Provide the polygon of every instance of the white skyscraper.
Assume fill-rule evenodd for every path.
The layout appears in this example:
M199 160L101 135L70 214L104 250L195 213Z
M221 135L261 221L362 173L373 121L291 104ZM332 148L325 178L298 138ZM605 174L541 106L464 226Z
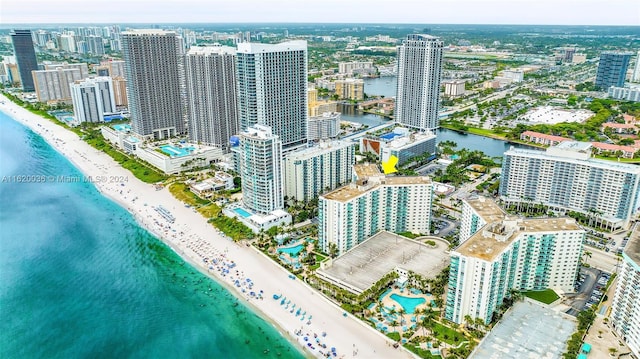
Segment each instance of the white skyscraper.
M395 109L396 121L406 126L422 130L436 130L439 126L439 99L443 52L443 42L437 38L429 35L410 34L398 48L398 72L397 93Z
M632 82L639 83L640 83L640 52L639 50L636 57L636 61L634 71L632 75Z
M280 138L285 151L306 145L307 141L307 45L306 41L291 41L278 44L238 43L237 62L238 105L241 131L255 124L259 124L271 127L274 134Z
M323 251L328 253L331 244L335 245L340 255L344 253L381 230L385 230L396 233L405 232L411 232L417 234L428 234L430 230L431 208L433 193L433 183L429 177L415 176L408 177L394 176L386 176L380 173L376 165L355 165L354 169L357 178L355 182L319 196L319 244Z
M543 290L549 288L562 292L574 292L573 285L578 273L585 232L572 218L547 218L525 219L507 215L491 200L466 200L463 205L473 207L472 211L479 214L487 222L482 227L478 227L475 233L450 253L451 260L445 311L445 318L456 323L463 323L467 315L473 319L480 318L486 325L490 322L494 313L512 289L519 290Z
M152 30L135 30L122 32L123 51L127 88L133 131L142 136L157 139L164 139L185 133L185 92L183 88L183 80L184 72L181 59L182 49L181 40L174 31Z
M622 255L622 266L617 279L617 285L615 293L610 317L613 328L627 344L636 357L640 357L640 306L637 301L640 297L640 230L634 230L627 245Z
M81 81L77 81L71 85L71 94L75 117L78 122L102 122L104 118L104 113L112 113L116 111L114 91L111 77L96 77L94 78L88 78Z
M215 47L192 47L185 57L185 73L187 89L188 126L190 141L197 143L202 143L221 148L224 152L228 152L230 147L229 138L239 132L239 124L237 110L237 100L235 70L235 48L217 46Z
M637 213L640 202L640 166L591 158L591 143L570 141L566 141L542 151L512 148L504 154L499 192L502 199L509 204L523 203L528 204L542 204L556 213L579 212L593 219L593 225L605 228L614 229L627 227L633 217Z
M240 135L240 147L239 152L242 186L243 202L245 207L255 213L265 215L284 208L283 191L282 144L278 136L267 126L257 124L244 130Z

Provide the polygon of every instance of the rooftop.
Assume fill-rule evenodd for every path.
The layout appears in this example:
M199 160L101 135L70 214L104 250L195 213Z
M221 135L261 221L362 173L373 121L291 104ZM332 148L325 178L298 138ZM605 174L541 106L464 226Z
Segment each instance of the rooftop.
M353 170L355 171L357 177L361 179L367 177L379 176L382 174L377 164L371 164L368 163L364 164L357 164L353 166Z
M462 244L454 251L468 257L473 257L488 261L493 261L518 237L524 233L532 233L554 231L554 232L561 231L582 230L572 218L560 218L524 219L512 217L506 217L504 220L495 222L488 223Z
M385 231L381 231L376 234L333 261L331 268L317 270L319 274L347 284L351 287L356 288L361 292L372 286L377 281L397 267L412 271L428 278L433 278L445 268L448 263L447 244L438 241L435 248L393 233Z
M533 158L539 158L545 160L551 160L575 163L578 164L586 164L594 167L631 173L636 173L640 174L640 166L633 164L621 162L609 161L594 158L582 159L578 159L567 156L560 155L559 153L553 154L548 153L548 151L544 151L511 147L512 148L505 152L505 155L510 155L523 156ZM550 147L547 150L554 148Z
M485 197L478 197L474 198L472 197L465 200L466 203L487 223L498 221L504 218L506 214L498 205L495 201L488 199Z
M640 266L640 225L636 225L629 238L629 240L624 250L624 254L636 263L636 265Z
M326 199L344 202L353 199L382 185L392 186L397 185L426 184L431 184L432 182L430 178L425 176L385 176L379 175L383 178L379 180L373 180L372 184L368 184L359 185L352 183L337 189L322 196Z
M560 358L565 350L567 341L577 327L575 319L542 305L529 301L515 302L511 310L507 312L499 322L482 341L469 357L475 359L494 359L547 358Z

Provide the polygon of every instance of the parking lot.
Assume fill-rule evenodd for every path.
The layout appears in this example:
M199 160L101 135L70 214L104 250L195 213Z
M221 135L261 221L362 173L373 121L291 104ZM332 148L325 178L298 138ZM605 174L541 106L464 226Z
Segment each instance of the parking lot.
M596 308L598 303L602 300L607 282L612 274L594 268L582 267L575 285L576 293L568 295L566 304L572 307L565 313L575 316L581 311L591 308Z

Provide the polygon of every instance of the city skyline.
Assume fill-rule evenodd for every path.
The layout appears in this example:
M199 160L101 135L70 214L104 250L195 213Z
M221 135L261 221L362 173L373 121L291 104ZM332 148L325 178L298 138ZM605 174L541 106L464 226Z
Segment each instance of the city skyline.
M248 1L240 4L218 1L188 0L183 2L165 1L156 2L151 10L146 1L128 1L120 0L92 2L90 6L77 0L65 1L65 6L44 0L30 0L24 1L10 0L4 2L0 19L2 24L79 23L203 23L215 22L220 23L287 23L293 21L297 23L336 23L463 24L590 25L640 25L640 4L631 0L617 0L606 2L602 0L590 0L579 2L573 0L543 1L523 0L511 1L463 0L441 1L424 5L414 0L401 0L390 6L385 2L376 0L345 3L333 0L317 3L299 2L291 0L281 0L269 2ZM405 11L410 8L417 11ZM601 11L606 6L607 12Z

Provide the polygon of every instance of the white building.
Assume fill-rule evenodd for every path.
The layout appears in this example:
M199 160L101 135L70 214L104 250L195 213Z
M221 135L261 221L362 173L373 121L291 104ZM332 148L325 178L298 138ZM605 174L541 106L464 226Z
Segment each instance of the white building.
M95 77L85 79L81 81L77 81L71 84L71 94L75 118L77 122L102 122L105 114L116 112L116 108L114 92L111 77Z
M436 130L439 126L439 103L440 85L442 70L443 42L437 38L429 35L410 34L398 48L398 73L397 92L395 108L395 121L406 126L424 130Z
M410 232L418 234L428 234L430 229L431 209L433 190L433 184L429 178L420 176L406 177L385 176L380 173L376 165L355 165L354 170L357 178L355 182L320 196L319 201L319 244L324 252L329 253L331 245L335 245L340 255L344 253L381 230L385 230L397 233L404 232Z
M309 117L308 134L309 141L316 141L324 139L330 139L338 137L340 130L341 113L337 112L326 112L319 116Z
M146 138L165 139L185 133L185 108L186 102L183 82L184 73L181 59L182 51L182 41L176 32L153 29L145 30L141 29L122 32L123 58L125 62L126 83L133 131L137 134Z
M505 70L503 71L502 72L502 77L509 79L513 82L522 82L524 79L524 71L520 70Z
M462 244L480 229L488 223L496 222L503 218L506 214L495 202L484 197L476 197L463 200L462 212L460 224L459 239L459 244Z
M220 171L216 171L214 177L206 179L202 181L190 184L189 187L192 192L198 196L202 198L208 198L215 192L223 190L230 190L234 188L234 179L232 175L225 172Z
M105 139L122 149L126 152L137 157L155 167L166 174L177 174L197 168L207 167L224 159L224 156L221 149L213 147L187 143L171 143L169 142L161 144L153 143L146 143L142 137L132 132L131 126L127 125L114 125L113 127L109 126L102 126L101 132Z
M342 62L338 63L339 71L340 75L341 74L351 75L359 73L369 73L376 72L372 62L368 61L364 62L355 61L353 62Z
M431 156L436 154L436 135L429 131L424 132L408 133L400 137L395 138L388 142L383 142L381 145L381 151L380 158L382 163L387 162L393 155L398 159L398 166L404 165L406 163L411 161L417 157L422 156Z
M273 134L280 138L283 150L287 151L307 144L308 137L307 130L308 125L307 102L307 41L296 40L277 44L243 43L238 44L237 59L237 70L238 104L240 124L240 129L245 130L253 125L258 124L271 127Z
M637 304L640 297L640 230L636 229L632 234L622 254L622 266L617 279L617 284L610 316L612 326L619 336L624 340L636 357L640 357L640 305Z
M185 68L187 91L187 100L189 137L191 142L205 144L221 148L226 153L230 151L229 138L239 132L239 126L237 106L237 94L235 73L236 65L235 49L231 47L213 46L215 47L192 47L185 57Z
M451 80L447 81L442 82L444 83L445 89L444 94L449 97L456 97L463 96L465 93L465 81L463 80Z
M417 156L434 155L436 151L436 136L429 131L421 132L413 132L406 128L400 127L395 127L393 131L376 137L361 137L359 149L361 153L370 152L380 157L381 162L387 162L393 154L398 160L397 165L401 166Z
M289 199L306 202L315 198L322 193L336 188L350 182L352 178L352 167L355 163L355 143L348 141L322 141L318 145L289 153L284 160L285 194Z
M640 102L640 86L618 87L613 87L613 86L608 89L608 96L613 99L630 101L635 102Z
M279 137L273 133L270 127L257 124L244 130L240 135L240 141L239 152L240 164L239 168L242 182L243 206L257 214L268 214L276 210L284 209L283 190L284 185L282 163L282 143Z
M627 227L640 206L640 166L591 158L591 143L567 141L543 151L512 148L504 154L499 194L506 203L516 203L543 204L556 213L564 213L574 211L593 217L594 225L612 229Z
M585 232L572 218L525 219L503 215L502 219L485 225L450 253L451 261L445 312L445 318L456 323L464 323L467 315L473 319L480 318L487 324L491 321L494 313L512 289L519 290L543 290L549 288L559 292L572 292L574 282L578 272ZM501 216L497 211L493 216Z
M632 82L639 83L640 83L640 51L637 52L635 67L634 66L634 70L632 76Z

